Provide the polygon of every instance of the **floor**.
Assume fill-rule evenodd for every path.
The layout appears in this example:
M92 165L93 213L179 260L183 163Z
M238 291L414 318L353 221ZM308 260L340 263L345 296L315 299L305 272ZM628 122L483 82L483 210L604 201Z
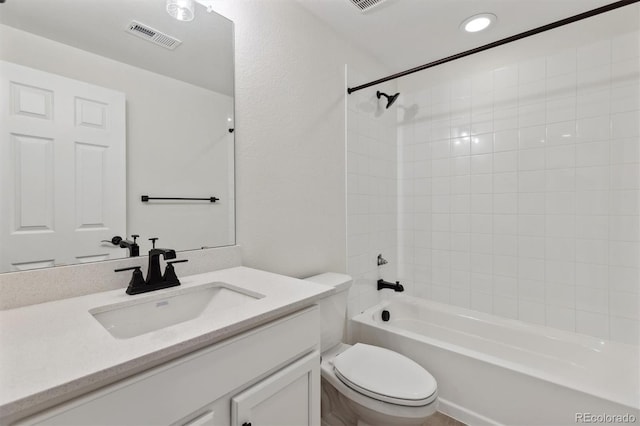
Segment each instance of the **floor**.
M466 426L465 424L459 421L437 411L434 415L433 414L423 426Z

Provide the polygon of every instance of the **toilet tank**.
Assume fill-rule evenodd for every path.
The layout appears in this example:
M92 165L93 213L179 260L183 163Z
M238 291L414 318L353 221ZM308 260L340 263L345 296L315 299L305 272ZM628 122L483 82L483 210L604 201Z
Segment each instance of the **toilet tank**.
M346 335L347 309L348 291L352 283L352 278L348 275L330 272L312 276L304 280L332 287L336 290L318 302L321 316L321 351L323 352L340 343L345 341Z

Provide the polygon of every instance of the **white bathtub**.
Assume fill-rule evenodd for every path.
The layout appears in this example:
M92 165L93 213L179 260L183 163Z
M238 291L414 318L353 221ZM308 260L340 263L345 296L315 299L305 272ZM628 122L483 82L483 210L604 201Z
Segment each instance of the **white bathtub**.
M441 411L468 424L541 425L573 425L601 420L606 424L640 424L640 353L638 347L601 340L591 337L502 318L465 309L401 295L378 305L353 318L350 323L353 340L389 348L410 357L427 369L437 379ZM382 310L389 310L391 320L384 322L381 317Z

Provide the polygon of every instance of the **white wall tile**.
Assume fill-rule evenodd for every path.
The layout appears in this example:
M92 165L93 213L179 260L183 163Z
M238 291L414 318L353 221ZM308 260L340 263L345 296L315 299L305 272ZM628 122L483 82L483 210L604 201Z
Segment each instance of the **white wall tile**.
M371 130L357 135L356 158L347 161L358 170L349 172L347 185L364 198L352 197L359 216L369 224L355 229L366 232L378 221L377 208L388 209L375 191L380 184L398 184L399 199L398 238L410 242L399 250L410 261L400 262L415 282L414 294L502 316L630 343L638 343L640 282L640 71L638 31L614 38L470 75L462 71L456 79L407 96L417 102L421 117L411 126L398 126L399 183L386 173L378 175L377 168L385 165L384 159L368 159L379 154L384 145L375 143L376 132ZM355 254L363 252L368 239L353 237L348 240ZM368 253L352 260L367 269ZM385 234L392 245L388 232L376 232L368 244ZM363 173L371 180L362 180L353 176Z
M519 137L517 129L511 129L507 130L496 131L494 134L494 152L517 150L518 146Z
M573 73L560 75L546 79L546 100L559 99L572 99L574 109L576 105L577 85L577 74L574 71Z
M524 171L536 170L540 170L545 168L545 152L544 148L536 148L534 149L527 149L519 151L518 162L518 169Z
M575 331L575 310L570 308L555 306L546 306L546 324L551 327L569 331Z
M521 278L523 274L519 272L518 289L519 302L520 304L524 301L531 301L540 303L544 303L545 297L545 286L543 281L534 279ZM535 262L534 260L519 259L519 266L524 263Z
M591 117L608 115L610 111L611 98L610 95L610 91L607 87L606 89L595 91L589 91L578 94L577 99L577 105L576 114L578 119L587 117Z
M550 99L547 98L546 105L546 123L552 123L568 121L576 119L576 99L574 95L570 97L565 97Z
M543 237L545 234L545 216L538 214L529 215L525 214L518 214L518 234L522 236L528 236ZM520 252L519 255L523 255Z
M526 322L530 322L536 324L545 324L545 306L543 303L539 303L527 300L521 300L519 303L519 319Z
M518 183L517 178L517 173L513 172L509 172L505 173L493 173L493 193L513 193L517 192L517 187ZM499 154L494 154L494 171L496 171L496 161L495 156Z
M608 292L606 289L602 289L590 287L578 286L576 289L576 297L575 306L578 310L608 314L609 309Z
M493 70L493 89L497 89L515 86L518 84L518 69L517 65L509 65ZM621 47L624 45L622 40L617 44ZM623 49L618 48L619 51Z
M579 238L604 240L609 238L609 216L601 215L592 215L588 216L579 214L575 216L575 235ZM580 211L581 210L578 206L576 210ZM587 193L587 195L591 195L591 193Z
M566 121L568 122L563 122L548 124L546 127L546 137L545 141L547 146L566 144L575 142L577 136L576 125L576 121Z
M521 127L529 127L539 125L544 125L546 118L546 103L542 101L518 106L518 125Z
M573 72L575 73L577 64L576 59L576 49L567 49L546 58L546 71L547 77L561 75Z
M493 71L488 71L479 73L472 76L471 80L472 90L472 95L482 94L493 90L493 82L494 78L493 75Z
M576 124L576 136L579 142L584 142L608 140L611 134L611 127L609 115L593 117L578 120ZM627 125L628 118L622 116L619 121L619 125ZM619 127L619 128L620 133L625 131Z
M588 263L576 263L576 285L579 286L597 288L605 290L609 287L609 269L607 265L600 265Z
M610 298L610 306L611 314L618 317L623 317L636 320L640 319L640 295L636 293L627 293L615 291L609 292Z
M473 194L484 194L493 192L493 175L489 173L485 174L477 174L472 175L470 180L471 188L470 192Z
M546 75L546 62L545 58L536 58L523 62L519 63L519 84L525 84L537 80L544 79Z
M615 139L610 142L610 159L612 164L637 163L640 161L640 143L637 138L627 138L625 139Z
M493 295L493 313L500 316L508 318L517 319L518 317L518 304L516 298L508 297L504 297L497 295Z
M540 148L545 146L546 138L546 128L543 126L535 126L531 127L526 127L519 130L519 149L536 148Z
M493 152L493 132L488 134L484 134L476 136L471 138L471 155L480 154L485 154Z
M576 332L593 336L608 340L609 338L609 316L605 314L576 310Z
M575 148L575 166L579 167L598 166L609 164L609 157L610 145L608 141L603 141L601 142L584 143L578 144Z
M636 77L631 84L626 85L619 87L613 87L611 90L610 109L612 113L625 112L639 110L640 108L640 86Z
M640 136L640 110L620 113L612 114L611 119L611 135L613 139L635 137Z
M545 187L546 191L570 191L576 189L576 170L571 168L564 168L562 169L553 169L545 171ZM558 161L558 164L551 164L554 165L558 165L562 163L566 164L572 161L564 157L557 159L553 159ZM568 214L565 211L564 214Z
M585 93L593 91L598 91L607 88L611 85L611 64L605 64L607 65L597 66L592 68L582 69L578 68L577 79L577 94Z
M626 318L622 318L611 316L610 319L610 338L613 340L625 343L636 345L640 344L640 321Z
M632 32L613 38L611 41L612 61L615 62L640 57L640 33L636 32Z
M518 188L519 192L543 192L545 189L545 175L544 170L533 170L531 171L522 171L518 173Z
M640 74L640 61L636 58L625 60L620 62L616 62L611 65L611 83L612 87L626 87L631 84L637 84L638 77Z
M581 215L605 215L609 214L610 206L610 195L609 191L586 191L578 190L576 193L576 214ZM625 211L626 202L620 199L620 211Z
M491 173L493 170L493 154L482 154L480 155L471 155L471 174L476 174Z
M608 242L604 240L592 240L576 239L576 261L579 262L604 265L608 264Z
M547 169L563 168L574 167L576 164L576 147L573 145L562 145L560 146L550 146L546 148L545 155L545 165ZM606 146L607 152L608 154L608 146Z
M611 62L611 40L603 40L588 45L579 47L577 50L577 65L578 69L585 69L607 64Z
M547 282L545 286L545 296L547 305L556 306L567 308L574 308L576 303L575 286L558 283L551 283Z

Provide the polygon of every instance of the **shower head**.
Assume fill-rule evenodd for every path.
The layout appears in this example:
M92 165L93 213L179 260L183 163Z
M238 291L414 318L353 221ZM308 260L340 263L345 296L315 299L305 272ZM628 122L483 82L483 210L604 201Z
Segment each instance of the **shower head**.
M379 91L377 91L376 95L378 99L380 99L382 95L383 96L387 98L387 103L386 108L388 109L397 99L400 93L397 93L391 96Z

